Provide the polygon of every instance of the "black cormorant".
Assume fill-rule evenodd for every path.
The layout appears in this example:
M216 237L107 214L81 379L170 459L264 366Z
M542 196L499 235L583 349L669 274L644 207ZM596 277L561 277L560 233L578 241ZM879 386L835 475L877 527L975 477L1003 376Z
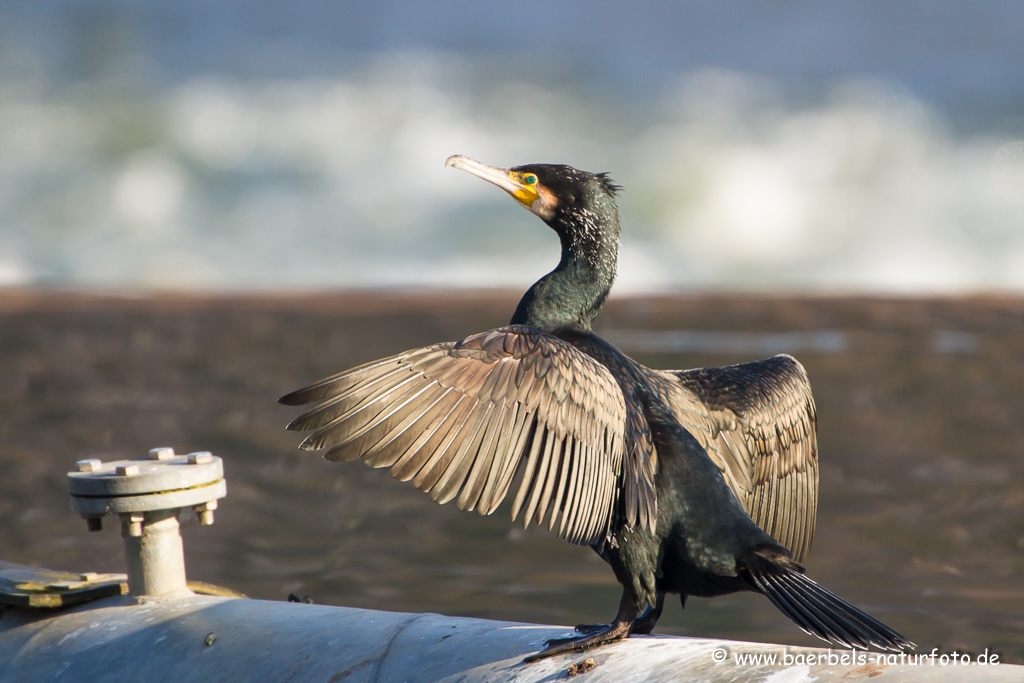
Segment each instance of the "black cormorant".
M531 164L503 170L455 155L445 163L496 184L551 227L561 239L561 258L556 268L533 285L522 298L508 326L378 360L325 379L280 398L287 406L323 402L288 425L291 430L317 430L300 444L306 450L328 449L324 457L334 461L362 460L427 493L439 504L455 500L460 509L492 513L517 481L511 516L546 525L569 543L591 546L610 564L624 591L612 623L579 628L581 636L555 641L528 660L592 647L654 629L666 594L712 596L745 590L762 593L803 630L839 646L896 650L913 646L906 638L805 577L802 565L813 538L818 488L815 408L805 370L789 355L721 368L661 372L640 365L594 334L590 326L606 300L616 272L620 228L615 186L606 174L584 172L565 165Z

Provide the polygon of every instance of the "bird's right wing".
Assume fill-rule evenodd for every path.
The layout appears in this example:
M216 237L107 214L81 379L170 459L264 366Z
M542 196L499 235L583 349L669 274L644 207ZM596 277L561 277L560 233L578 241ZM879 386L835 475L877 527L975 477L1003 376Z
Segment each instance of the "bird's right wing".
M595 544L606 538L617 512L622 483L626 406L619 386L603 365L556 337L527 326L509 326L472 336L462 341L412 350L343 372L279 399L288 406L324 401L288 425L289 430L317 430L300 444L306 450L329 449L324 457L338 462L359 459L374 467L390 467L392 477L412 484L441 504L456 498L459 509L491 513L505 497L518 471L522 479L511 510L513 520L523 511L525 525L548 518L548 529L558 524L558 536L576 544Z

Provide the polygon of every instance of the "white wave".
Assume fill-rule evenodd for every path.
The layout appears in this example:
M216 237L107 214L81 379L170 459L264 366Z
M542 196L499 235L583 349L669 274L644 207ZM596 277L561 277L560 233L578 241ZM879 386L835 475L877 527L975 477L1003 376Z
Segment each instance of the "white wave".
M127 288L216 289L406 286L525 286L556 263L558 243L546 228L491 186L442 168L446 157L457 152L500 165L550 160L610 172L626 189L621 198L624 246L617 291L637 292L710 287L771 290L941 292L987 289L1024 290L1024 142L999 135L958 137L925 104L879 83L845 83L820 97L795 96L769 81L718 71L689 74L655 102L623 103L609 93L582 92L566 84L531 81L444 55L417 53L386 57L350 77L243 83L210 77L159 90L115 90L100 84L55 92L20 82L0 83L0 284L52 284Z

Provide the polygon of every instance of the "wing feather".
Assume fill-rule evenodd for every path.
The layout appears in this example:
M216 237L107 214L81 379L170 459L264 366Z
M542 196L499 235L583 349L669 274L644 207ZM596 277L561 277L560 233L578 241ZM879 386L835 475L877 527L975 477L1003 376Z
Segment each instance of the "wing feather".
M564 536L571 541L575 538L574 529L574 523L583 503L579 498L582 492L581 479L586 473L586 464L581 462L580 453L581 441L574 439L572 445L572 458L569 471L568 486L562 507L562 515L560 529L560 536Z
M519 418L520 423L513 435L515 439L511 443L512 452L526 454L534 454L533 441L536 432L537 422L534 415L520 405ZM492 512L505 497L515 481L517 472L523 471L518 466L520 462L507 459L502 479L501 493L497 495L492 503ZM536 470L536 462L532 465ZM516 515L512 515L513 520Z
M535 525L540 526L548 509L552 492L557 475L560 454L555 452L555 447L557 439L553 431L545 430L543 436L545 440L541 466L538 472L539 479L534 488L524 520L524 529L532 519Z
M527 495L533 491L533 498L537 497L537 492L543 481L543 469L541 449L544 443L544 430L539 429L537 421L532 421L528 436L530 446L521 483L512 505L511 514L512 519L516 519L521 511L523 503L527 501ZM523 517L527 522L530 518L532 513L528 513Z
M470 467L479 453L482 441L491 423L489 419L496 408L492 402L478 405L469 438L462 441L457 450L434 489L437 494L435 501L441 504L449 502L456 496L464 483Z
M448 388L444 396L438 400L438 411L413 442L407 447L391 470L392 477L400 481L408 481L416 475L434 449L425 446L429 443L436 443L446 432L446 426L451 424L452 415L457 411L464 398Z
M470 417L473 413L474 403L461 395L456 408L437 432L421 449L416 458L425 460L412 479L415 488L424 492L430 492L442 472L436 466L447 453L450 444L456 439ZM360 455L356 450L354 459Z
M507 452L511 435L518 425L519 404L514 401L505 405L506 416L502 419L495 436L494 445L489 456L489 461L481 479L480 495L477 505L482 514L487 514L487 510L491 508L494 492L499 486L507 461L502 455Z
M424 480L424 485L429 484L427 490L431 492L433 500L438 501L441 490L444 486L454 475L460 461L456 459L464 444L471 443L480 427L482 416L488 407L483 407L478 404L470 403L464 421L454 425L441 445L437 458L432 460L432 465Z

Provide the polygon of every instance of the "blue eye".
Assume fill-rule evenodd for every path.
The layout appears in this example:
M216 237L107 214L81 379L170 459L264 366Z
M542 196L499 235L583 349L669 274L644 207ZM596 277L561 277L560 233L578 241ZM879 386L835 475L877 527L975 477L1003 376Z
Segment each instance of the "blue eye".
M537 183L537 178L534 174L529 174L524 177L525 184L529 185L533 185Z

